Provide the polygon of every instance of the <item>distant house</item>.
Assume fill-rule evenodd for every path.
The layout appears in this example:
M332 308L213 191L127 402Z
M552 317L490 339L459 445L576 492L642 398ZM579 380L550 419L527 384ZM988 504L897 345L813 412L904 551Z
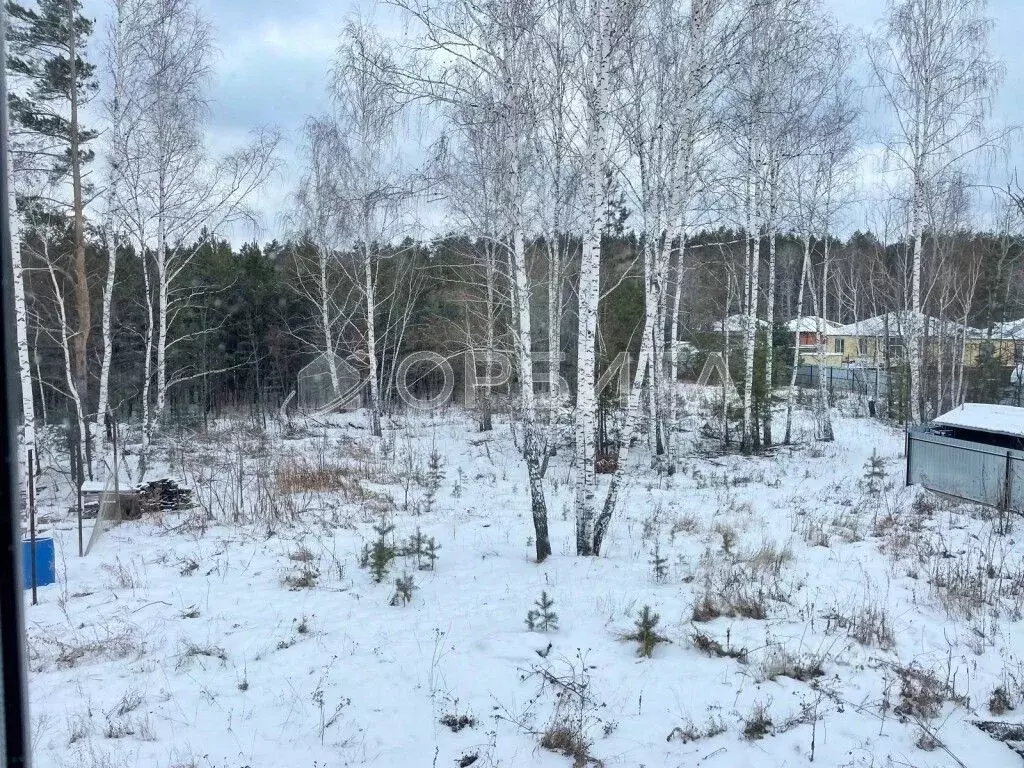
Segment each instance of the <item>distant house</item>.
M1024 318L1018 320L996 323L985 336L987 341L992 345L992 352L1000 358L1006 365L1019 365L1024 363Z
M829 340L830 350L842 359L840 364L873 367L896 364L906 358L906 338L910 323L910 312L900 311L887 313L845 325L835 329ZM920 332L929 339L929 346L940 337L965 339L964 362L972 366L978 360L983 332L960 323L923 315L923 327Z
M891 312L840 326L834 330L829 339L830 351L839 358L839 364L851 364L864 366L877 367L889 362L903 359L905 355L905 343L904 339L909 323L909 312Z
M738 313L730 315L723 320L714 321L709 328L709 331L721 334L727 333L731 336L735 335L741 337L746 333L748 318L745 314ZM764 320L757 317L756 322L759 329L767 329L768 323Z
M746 315L739 313L705 323L702 328L692 334L692 340L698 348L705 350L725 351L725 341L727 336L729 350L734 352L743 348L746 338L746 332L748 319ZM759 317L756 322L759 331L768 330L768 323Z
M788 333L795 334L800 333L798 342L800 362L805 363L812 362L816 364L817 360L818 331L819 323L824 336L826 365L838 365L841 361L830 360L838 354L829 345L829 338L840 326L832 321L814 316L808 316L788 321L785 326Z

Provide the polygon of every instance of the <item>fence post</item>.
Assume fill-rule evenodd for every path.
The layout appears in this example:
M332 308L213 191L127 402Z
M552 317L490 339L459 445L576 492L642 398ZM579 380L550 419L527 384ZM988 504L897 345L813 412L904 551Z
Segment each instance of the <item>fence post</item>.
M905 460L906 464L905 469L905 486L911 486L910 477L911 456L912 446L912 442L909 429L907 429L905 433Z
M1007 514L1012 511L1011 507L1012 503L1012 456L1009 450L1006 453L1003 495L1004 493L1004 506Z

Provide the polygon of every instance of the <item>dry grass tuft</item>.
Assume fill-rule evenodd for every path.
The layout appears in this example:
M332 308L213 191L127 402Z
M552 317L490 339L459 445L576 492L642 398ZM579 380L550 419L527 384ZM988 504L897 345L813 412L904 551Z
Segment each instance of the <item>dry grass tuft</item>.
M348 469L340 465L323 462L313 463L303 458L294 458L280 462L274 475L278 491L283 493L320 492L340 490L355 481L350 479Z
M748 651L744 648L733 648L727 638L725 645L716 640L709 635L698 630L692 635L691 640L695 648L708 655L723 658L731 658L746 664Z
M551 751L561 754L572 759L574 768L583 768L588 765L601 765L590 754L590 744L579 730L568 725L557 723L548 727L541 735L540 746Z
M956 693L951 679L940 679L934 672L912 664L906 667L897 667L895 671L900 681L899 702L894 709L895 714L917 720L933 719L939 715L945 703L951 702L957 705L965 706L969 703L966 697Z
M752 741L761 739L770 732L773 724L768 712L766 703L758 702L754 706L751 712L743 722L743 737L747 740Z

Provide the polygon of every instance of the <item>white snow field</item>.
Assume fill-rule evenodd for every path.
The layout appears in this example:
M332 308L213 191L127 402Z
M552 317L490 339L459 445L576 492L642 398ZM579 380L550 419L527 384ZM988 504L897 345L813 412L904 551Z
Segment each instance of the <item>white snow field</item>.
M940 499L903 487L903 433L866 418L837 418L835 444L816 444L801 430L801 444L761 457L689 455L672 476L654 473L649 452L638 448L601 558L575 557L569 449L554 457L546 477L554 556L535 564L526 473L505 420L490 434L477 433L470 417L454 412L396 419L381 442L370 441L357 416L333 416L332 426L305 425L298 440L226 425L216 434L169 440L164 470L195 489L197 509L124 524L103 536L87 559L77 558L77 532L54 482L43 493L43 514L56 519L58 583L39 591L40 605L26 607L31 660L31 712L37 767L322 768L337 766L805 766L1020 766L1021 757L974 722L1015 721L1024 693L1024 572L1017 520L1007 533L996 511ZM434 570L420 570L413 556L397 557L379 585L359 560L384 512L400 545L418 530L440 545ZM644 605L661 616L656 631L666 639L645 659L627 638ZM543 590L554 602L558 629L530 632L525 619ZM396 579L408 571L416 581L410 603L391 605ZM886 475L865 470L875 452Z

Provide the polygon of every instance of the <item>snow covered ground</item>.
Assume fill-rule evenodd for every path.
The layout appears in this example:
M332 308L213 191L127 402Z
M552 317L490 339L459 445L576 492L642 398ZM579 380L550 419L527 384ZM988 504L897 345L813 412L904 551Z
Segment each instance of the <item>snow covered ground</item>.
M54 487L43 493L57 538L58 583L40 590L40 605L26 607L31 657L31 710L37 766L231 768L358 766L797 766L1018 766L1022 759L972 721L1013 719L1024 694L1024 565L1014 529L1002 536L995 511L940 500L903 487L902 433L865 418L840 418L834 444L804 443L760 457L690 455L673 475L658 475L640 450L600 559L575 558L568 449L553 459L546 478L554 557L534 564L526 476L507 422L483 436L463 414L398 420L382 443L371 444L357 418L338 416L330 428L310 425L295 440L233 427L168 447L166 469L195 489L200 509L122 525L102 537L88 558L77 558L77 534ZM440 545L433 571L426 556L397 556L380 584L359 561L385 511L394 529L384 541L401 545L418 532ZM666 639L645 659L628 635L644 605L661 617L656 631ZM530 632L525 619L543 591L554 601L558 629ZM395 579L409 573L416 583L409 604L396 597Z

